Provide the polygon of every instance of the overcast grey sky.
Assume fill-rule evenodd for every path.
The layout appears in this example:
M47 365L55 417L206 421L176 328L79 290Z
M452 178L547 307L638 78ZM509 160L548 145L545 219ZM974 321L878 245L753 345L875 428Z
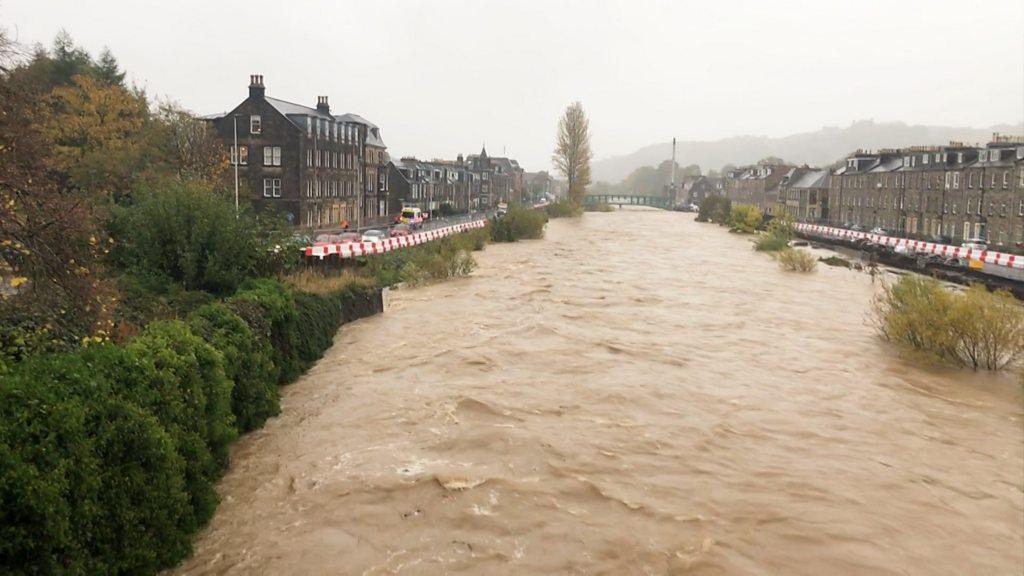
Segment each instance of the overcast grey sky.
M61 27L93 53L108 45L134 80L152 95L169 98L200 114L230 109L246 96L249 73L263 73L269 95L314 107L317 95L328 94L333 111L358 113L379 124L392 155L447 157L478 151L484 141L490 153L516 156L527 170L548 169L557 119L567 103L580 98L590 117L596 158L628 153L642 146L671 139L712 139L743 134L780 136L863 119L980 127L1021 120L1024 115L1024 3L1020 0L948 0L770 1L738 0L664 1L449 0L426 2L366 0L352 2L167 0L0 0L0 22L23 43L49 43Z

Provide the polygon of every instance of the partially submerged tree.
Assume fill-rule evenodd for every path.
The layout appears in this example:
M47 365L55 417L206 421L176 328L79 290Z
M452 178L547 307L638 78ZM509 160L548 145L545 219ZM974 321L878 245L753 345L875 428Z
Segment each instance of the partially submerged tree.
M556 167L563 175L567 181L570 200L578 206L582 204L586 187L590 182L590 161L592 157L592 152L590 146L589 121L579 100L568 106L563 116L560 120L553 159Z

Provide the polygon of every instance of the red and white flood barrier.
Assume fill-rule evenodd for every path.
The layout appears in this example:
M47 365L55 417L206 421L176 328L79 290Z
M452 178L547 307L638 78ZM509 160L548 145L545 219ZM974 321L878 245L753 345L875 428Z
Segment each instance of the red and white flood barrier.
M322 259L328 256L335 255L342 259L386 253L397 249L419 245L451 235L486 226L486 219L468 222L402 236L389 238L374 242L320 243L303 249L305 256Z
M875 234L825 226L801 223L796 223L795 228L798 232L809 235L850 241L857 240L867 240L873 243L894 248L901 246L905 247L907 251L920 254L933 254L945 257L979 261L989 264L1015 269L1024 269L1024 257L996 251L974 249L910 239Z

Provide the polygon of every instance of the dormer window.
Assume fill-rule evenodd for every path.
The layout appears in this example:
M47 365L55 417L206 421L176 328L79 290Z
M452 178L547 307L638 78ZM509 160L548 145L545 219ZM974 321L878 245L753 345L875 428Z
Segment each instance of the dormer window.
M922 160L923 164L928 164L930 159L930 155L926 154L922 156Z
M262 125L261 124L261 115L250 115L250 134L261 134Z
M988 160L988 151L986 150L980 150L979 153L979 161L980 161L984 162Z

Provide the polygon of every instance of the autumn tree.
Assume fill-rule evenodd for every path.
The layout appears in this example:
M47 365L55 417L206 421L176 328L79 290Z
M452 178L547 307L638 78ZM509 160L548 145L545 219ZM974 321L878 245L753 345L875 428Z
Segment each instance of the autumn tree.
M203 184L214 190L227 190L229 179L229 160L223 144L207 122L199 119L172 103L162 103L156 111L152 125L147 132L148 147L158 151L153 157L160 159L161 166L151 166L151 171Z
M2 56L11 51L0 51L0 128L0 267L8 289L0 300L0 342L9 356L12 344L27 351L35 338L42 346L59 345L109 328L101 317L109 310L106 288L96 271L97 256L106 248L94 212L94 205L84 197L64 194L50 168L52 148L45 126L46 110L38 105L46 100L45 95L29 77L11 74L17 64Z
M142 168L142 163L147 160L142 134L149 115L144 95L130 91L118 85L109 85L90 76L78 75L71 80L71 85L55 87L49 97L49 113L45 121L48 137L53 142L52 168L66 177L68 187L85 192L94 197L118 198L130 192L134 177Z
M555 165L567 181L570 200L577 206L582 205L586 187L590 182L590 162L592 155L590 144L589 121L580 102L578 101L568 106L559 122L555 151L552 158Z

